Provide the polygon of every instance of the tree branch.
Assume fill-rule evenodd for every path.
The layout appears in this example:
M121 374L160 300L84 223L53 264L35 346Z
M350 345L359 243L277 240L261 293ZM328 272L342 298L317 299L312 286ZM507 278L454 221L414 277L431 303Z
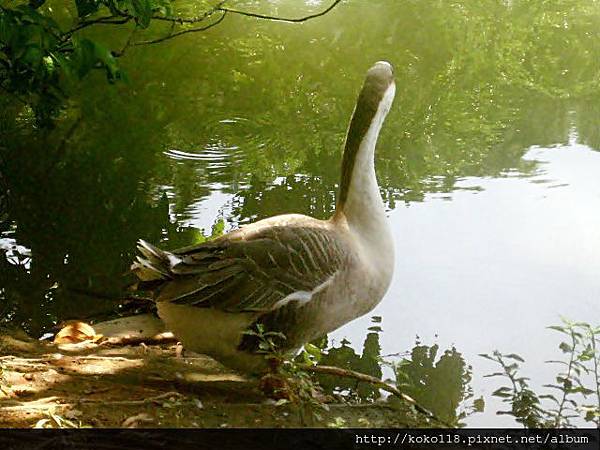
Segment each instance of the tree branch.
M132 45L137 46L146 45L160 43L166 41L184 34L205 31L221 23L225 18L228 12L224 11L221 17L214 22L208 25L202 27L183 30L175 33L173 33L173 27L168 35L152 40L137 42Z
M230 13L267 20L292 23L299 23L307 21L314 18L320 17L326 14L336 7L343 0L334 0L332 4L323 11L302 17L298 18L289 18L267 15L229 8L224 6L227 0L221 0L221 1L201 15L197 17L187 18L183 17L165 16L156 15L152 16L152 20L165 21L175 24L194 24L202 22L206 20L216 12L220 12L224 13L221 20L226 13ZM98 24L123 24L128 22L135 17L125 11L117 11L109 16L105 16L90 20L85 21L73 28L65 32L63 36L70 37L73 33L90 26ZM215 25L211 24L208 28L201 28L174 34L176 36L190 32L202 31ZM155 43L149 40L147 43Z
M300 23L315 18L322 16L326 14L336 7L343 0L334 0L334 2L327 8L321 12L298 18L286 18L255 13L233 9L222 6L217 6L217 10L229 12L233 14L237 14L245 16L268 20L292 23Z
M63 41L67 39L75 33L75 32L93 25L102 24L114 25L115 24L124 24L130 21L134 17L123 13L125 14L119 15L115 15L100 17L96 19L89 20L82 22L78 25L71 29L65 32L62 36Z

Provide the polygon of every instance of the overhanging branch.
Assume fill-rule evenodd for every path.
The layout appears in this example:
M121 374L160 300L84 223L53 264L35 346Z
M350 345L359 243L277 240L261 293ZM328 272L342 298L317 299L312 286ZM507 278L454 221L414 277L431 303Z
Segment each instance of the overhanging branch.
M227 14L227 11L224 11L220 17L214 22L208 25L202 27L183 30L173 33L174 27L171 27L171 30L169 34L160 38L155 39L146 41L137 42L132 45L137 46L146 45L160 43L166 41L184 34L199 32L207 30L221 23L225 18Z
M167 22L172 24L169 33L162 37L150 40L131 43L131 35L121 51L114 52L114 56L119 57L131 46L140 46L160 43L185 34L205 31L221 23L225 18L227 14L234 14L266 20L290 23L300 23L323 16L335 8L343 0L334 0L332 4L320 12L297 18L282 17L274 16L229 8L225 6L227 0L221 0L221 1L201 15L197 17L188 18L156 15L152 17L152 20ZM68 40L75 32L93 25L107 24L123 24L135 19L134 16L125 11L112 11L112 15L89 20L83 22L63 34L63 41ZM220 17L215 21L207 25L194 28L186 29L174 32L176 25L193 24L199 24L211 18L214 14L221 12Z
M343 0L334 0L334 2L327 8L323 11L302 17L298 18L287 18L267 15L239 10L232 9L222 6L218 7L218 10L240 15L262 19L274 21L286 22L291 23L299 23L307 21L315 18L320 17L326 14L336 7ZM226 2L222 2L223 4Z

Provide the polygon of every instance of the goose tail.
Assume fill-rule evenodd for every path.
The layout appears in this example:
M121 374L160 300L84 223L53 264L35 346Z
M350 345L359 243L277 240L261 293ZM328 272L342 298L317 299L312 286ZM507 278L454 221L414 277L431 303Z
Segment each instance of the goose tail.
M173 264L173 260L177 258L171 253L164 251L141 239L139 239L137 248L141 254L137 256L135 261L131 266L131 270L143 284L146 282L151 282L168 280L172 278L171 268Z

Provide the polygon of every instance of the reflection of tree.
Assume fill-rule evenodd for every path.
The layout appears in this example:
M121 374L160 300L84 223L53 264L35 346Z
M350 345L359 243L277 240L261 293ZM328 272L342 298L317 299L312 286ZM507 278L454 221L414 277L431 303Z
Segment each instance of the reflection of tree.
M8 214L4 234L28 250L27 259L17 265L18 249L12 252L17 256L1 255L0 285L3 289L4 306L11 321L22 324L35 334L60 319L84 316L114 308L126 282L123 276L136 253L135 242L140 236L155 242L169 239L176 244L187 245L195 238L194 233L170 223L168 198L159 195L154 202L149 202L148 193L139 186L139 178L152 168L153 160L140 156L145 150L143 140L126 153L108 136L101 145L97 140L95 149L83 148L76 152L67 152L57 163L48 158L55 143L47 139L45 147L25 135L21 135L2 150L2 179L7 188L3 193ZM75 140L89 135L85 128ZM21 149L32 143L27 152ZM33 157L36 151L42 152L39 157Z
M335 192L327 189L329 185L323 182L322 178L311 176L296 175L283 178L276 185L258 181L252 184L252 189L242 190L237 196L237 200L234 206L234 212L239 221L247 218L260 219L279 214L297 212L310 215L314 217L324 219L330 216L335 199Z
M458 409L472 394L469 384L471 380L471 367L467 366L461 354L454 348L447 350L438 358L439 345L428 346L417 344L412 350L409 358L404 359L396 365L395 371L398 387L422 406L433 412L442 419L450 423L456 423L460 419ZM390 399L391 403L398 400Z
M382 378L384 365L393 366L396 387L403 393L414 399L416 403L447 423L457 424L469 414L475 411L482 411L482 400L476 400L467 406L473 395L470 383L472 378L471 367L466 364L460 352L453 348L444 351L442 355L438 355L439 345L428 346L417 342L409 354L398 361L388 360L381 355L380 338L381 329L379 324L381 317L373 317L375 324L371 327L364 341L361 354L355 351L350 342L345 339L337 346L328 346L327 337L315 343L322 351L318 363L322 366L331 366L372 376L378 379ZM379 389L369 384L350 378L321 374L317 374L316 378L322 388L329 394L335 393L365 402L377 400L381 395ZM403 401L393 395L386 399L392 405L402 409Z
M343 133L364 68L364 60L348 57L370 51L374 42L397 66L398 97L381 140L378 168L386 199L392 206L396 200L419 200L428 192L451 192L458 178L468 175L498 175L510 169L532 170L532 164L521 161L522 154L532 145L565 141L569 125L564 99L594 89L590 60L584 52L598 52L586 34L599 15L589 8L574 10L566 2L551 7L552 14L545 15L547 5L536 2L480 2L456 2L451 5L441 2L405 2L397 6L387 2L370 4L368 9L352 8L343 11L349 24L359 13L365 26L357 35L352 27L339 26L326 18L324 24L313 24L305 34L324 36L335 33L332 46L336 50L316 59L307 53L315 51L300 34L289 29L276 31L264 24L260 40L235 30L220 50L229 56L220 62L225 73L232 60L236 71L230 77L217 82L217 91L222 93L217 110L238 110L258 125L250 134L237 134L234 126L222 138L251 152L241 163L241 174L252 172L249 191L240 195L250 199L277 175L291 175L299 172L319 176L325 171L320 196L335 190L338 175L329 168L337 169ZM558 34L556 10L565 16L581 47L563 59L564 49ZM269 49L279 45L294 54L296 63ZM328 84L322 80L323 67L329 67ZM261 138L265 145L254 150L250 148ZM565 83L565 65L573 65ZM234 97L227 95L227 86L237 93ZM286 101L281 102L276 93L284 93ZM256 205L246 210L259 209L258 216L265 216ZM402 41L401 51L392 45ZM253 58L261 62L247 65ZM194 127L190 123L183 128L190 130ZM538 27L531 29L532 20Z
M367 335L363 344L362 354L358 355L345 339L341 341L340 346L326 348L319 361L319 365L331 366L354 371L381 379L382 375L381 360L381 349L379 341L379 334L382 329L378 326L373 326ZM379 389L370 384L347 378L342 378L330 375L319 374L316 378L323 389L328 393L339 392L354 397L363 401L373 401L380 397ZM377 323L382 320L379 316L372 319ZM325 347L327 343L325 339L320 346Z
M574 127L578 134L578 140L583 144L600 151L600 127L598 123L600 115L600 103L595 98L591 100L577 102L574 108Z

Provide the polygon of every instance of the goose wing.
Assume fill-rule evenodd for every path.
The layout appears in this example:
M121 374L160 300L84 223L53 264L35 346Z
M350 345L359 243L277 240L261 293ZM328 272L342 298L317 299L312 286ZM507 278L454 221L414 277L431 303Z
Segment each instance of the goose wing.
M152 285L156 301L165 301L202 307L212 307L232 312L269 312L292 301L303 302L310 300L313 294L325 286L343 268L348 256L347 244L334 230L315 221L314 225L303 224L295 226L289 224L245 228L226 235L213 241L171 252L162 251L140 240L140 251L144 254L131 268L140 278Z

